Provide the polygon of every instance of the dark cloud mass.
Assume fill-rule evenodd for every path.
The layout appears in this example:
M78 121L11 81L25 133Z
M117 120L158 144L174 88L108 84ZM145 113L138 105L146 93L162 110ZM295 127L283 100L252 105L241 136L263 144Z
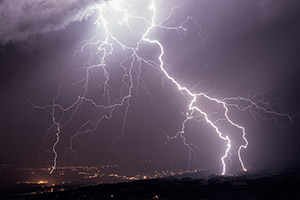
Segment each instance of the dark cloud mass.
M93 10L93 5L98 3L102 0L83 0L85 1L77 0L21 0L23 1L15 0L2 0L0 3L0 22L1 26L0 33L0 40L5 42L13 40L22 40L26 39L30 36L35 34L46 33L50 31L55 31L66 27L70 23L76 21L80 21L85 18L92 14Z

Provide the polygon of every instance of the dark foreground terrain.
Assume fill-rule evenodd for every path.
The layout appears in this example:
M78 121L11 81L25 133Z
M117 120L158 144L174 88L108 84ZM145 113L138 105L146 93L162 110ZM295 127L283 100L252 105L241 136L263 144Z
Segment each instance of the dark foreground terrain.
M139 199L143 200L160 199L177 199L185 199L189 200L196 199L278 199L300 199L300 170L286 170L284 171L277 171L267 174L246 174L238 176L216 176L212 175L203 179L196 179L189 177L185 178L177 177L170 177L162 179L136 181L132 182L115 184L103 184L95 186L83 187L64 191L30 195L16 195L11 189L10 191L2 189L1 192L0 199L4 200L8 199L37 200L57 199L66 200L70 199L75 200L83 199L94 200L122 199L126 200Z

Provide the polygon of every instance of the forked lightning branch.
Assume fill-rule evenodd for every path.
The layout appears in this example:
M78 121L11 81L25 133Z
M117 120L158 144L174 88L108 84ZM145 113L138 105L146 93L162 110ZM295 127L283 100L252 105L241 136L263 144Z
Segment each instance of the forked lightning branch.
M133 96L134 88L144 84L141 78L142 67L150 67L160 71L163 78L163 83L167 81L175 86L180 94L182 94L186 100L186 105L185 118L182 122L181 129L173 136L164 133L168 140L181 138L183 143L189 152L189 169L191 164L192 155L198 147L193 143L188 143L186 139L185 132L188 121L193 120L199 121L199 115L207 125L211 127L220 140L224 142L225 146L222 157L220 157L220 165L222 165L221 175L226 174L227 164L233 155L237 155L242 170L247 171L242 154L248 145L248 141L246 137L246 129L240 124L234 121L234 117L229 114L230 110L233 109L243 112L247 112L255 118L259 118L265 120L273 120L280 125L277 118L287 118L292 124L292 117L284 113L274 111L263 98L255 98L263 96L263 92L258 92L250 97L230 97L216 98L202 91L194 92L194 88L189 88L177 81L171 72L172 66L167 65L164 55L168 50L160 41L153 36L153 32L158 29L166 30L164 33L168 34L169 31L175 31L181 33L187 37L188 23L193 23L201 33L201 27L195 18L191 16L186 16L185 20L181 21L175 26L170 26L164 25L172 18L174 14L184 6L188 1L185 2L172 8L168 8L168 13L163 13L166 17L162 19L158 19L158 13L157 4L160 0L154 0L144 1L147 10L144 16L132 14L131 10L140 8L135 8L136 4L132 1L113 0L100 3L92 8L97 18L91 29L94 33L92 37L87 40L82 42L79 50L75 52L75 56L81 53L90 52L90 57L83 66L85 76L75 83L81 86L83 91L73 103L68 106L64 106L58 103L58 99L62 94L62 87L64 83L64 77L67 70L62 71L58 94L53 98L51 105L41 106L33 105L37 109L51 109L51 114L52 124L49 128L46 135L55 134L56 138L52 148L53 154L53 164L51 170L51 174L56 169L59 155L57 149L60 139L61 134L67 124L72 123L73 117L78 114L78 110L84 103L88 103L101 113L97 120L89 120L82 124L78 130L70 138L68 150L76 153L73 143L80 135L88 133L95 132L103 120L108 120L112 118L116 109L122 107L124 108L123 122L119 137L115 138L112 143L125 137L125 130L128 114L130 111L130 103ZM119 98L115 99L111 96L111 80L109 70L110 64L107 58L113 54L116 50L126 52L126 58L119 59L119 66L118 70L122 70L123 75L121 76L122 85ZM101 86L102 90L102 94L98 94L103 101L98 101L88 96L91 81L90 80L95 69L99 69L103 72L103 76L98 77L103 79ZM112 18L115 22L117 18L119 26L125 26L128 33L134 34L137 39L134 45L129 45L121 40L119 32L114 32L111 24ZM233 142L231 136L222 130L219 121L224 121L239 131L242 142L241 144L235 144L237 150L232 149ZM219 114L225 117L217 119L213 118L199 102L203 100L219 105L222 108ZM141 47L146 48L157 49L158 57L154 60L145 57L141 51ZM136 31L138 27L133 27L131 20L142 22L146 28L142 32ZM71 113L62 117L58 117L57 112L66 113ZM199 41L203 39L199 33ZM97 64L93 63L95 59L99 62Z

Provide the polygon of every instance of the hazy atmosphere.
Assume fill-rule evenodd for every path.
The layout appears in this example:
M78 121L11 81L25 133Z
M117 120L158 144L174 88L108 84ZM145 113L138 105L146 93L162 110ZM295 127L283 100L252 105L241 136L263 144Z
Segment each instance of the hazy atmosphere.
M222 174L222 166L226 164L226 173L242 169L239 153L247 170L290 167L299 161L300 145L299 125L300 119L299 71L300 59L300 2L296 0L173 0L111 1L47 0L0 0L0 163L23 167L49 167L55 171L55 167L74 166L118 165L122 173L135 173L167 170L171 171L205 169L218 174ZM231 147L222 165L221 159L226 152L227 142L219 137L214 126L226 137L231 140ZM185 91L180 91L169 75L194 94L207 94L197 96L196 101L191 103L194 96ZM240 147L246 144L241 128L236 127L226 118L227 114L231 121L245 128L245 136L249 144L246 148ZM203 113L188 108L190 104L206 113L211 124L207 122ZM159 58L161 49L156 40L164 47L163 64ZM225 102L228 113L223 105L208 98Z

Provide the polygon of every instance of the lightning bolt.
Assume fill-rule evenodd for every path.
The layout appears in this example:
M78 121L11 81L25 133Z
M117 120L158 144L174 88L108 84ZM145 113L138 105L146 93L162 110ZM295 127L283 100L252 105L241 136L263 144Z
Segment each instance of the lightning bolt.
M172 68L164 61L165 49L161 42L157 39L151 39L150 33L156 29L164 29L164 30L181 32L187 37L187 32L186 23L191 22L199 28L199 38L203 41L201 34L202 29L195 18L189 16L177 26L168 26L164 25L172 16L172 15L186 3L173 7L167 16L159 22L156 22L157 18L156 0L151 0L147 11L151 12L151 17L136 16L129 13L133 5L124 0L115 0L97 4L93 9L98 16L94 24L94 34L90 39L81 43L81 47L74 53L74 57L87 52L91 56L81 69L84 73L84 77L73 84L81 86L81 91L76 100L69 105L65 106L58 103L63 91L64 78L71 66L63 71L61 75L61 80L58 93L52 101L52 104L44 106L38 106L32 103L34 109L50 109L51 114L52 124L47 131L43 140L47 138L51 133L55 133L56 139L52 147L52 151L54 155L52 167L50 173L53 173L56 168L58 159L57 146L60 141L60 135L65 127L70 123L78 112L80 107L87 103L100 112L96 120L88 120L80 125L77 131L70 137L69 146L66 150L76 153L73 143L75 139L81 143L79 136L85 134L95 132L102 121L112 119L114 111L118 108L124 108L124 113L121 131L121 135L117 137L113 140L112 145L118 140L123 139L125 135L126 123L130 108L130 103L133 96L135 87L143 87L147 94L149 94L148 90L141 78L142 66L145 65L162 72L162 88L165 81L172 83L187 101L187 111L184 113L185 117L181 124L181 130L174 136L170 136L162 130L168 141L181 137L184 145L189 149L189 170L191 166L192 155L196 153L194 149L201 150L193 143L188 143L185 137L185 129L189 120L203 121L208 124L226 145L223 155L220 159L222 166L222 175L226 174L227 167L226 160L230 161L233 154L237 154L242 169L247 172L242 156L242 150L246 149L249 143L246 137L246 132L245 127L237 123L229 114L230 109L236 109L242 112L248 111L255 119L269 120L273 120L280 126L279 118L287 118L292 124L292 117L287 114L274 111L268 102L262 99L264 92L255 92L251 97L228 97L219 99L211 96L208 92L193 93L197 85L190 89L182 85L171 75ZM121 80L122 84L119 96L115 101L111 94L113 89L110 85L111 79L108 66L110 56L115 53L116 46L118 51L123 51L127 56L119 62L120 67L123 72ZM132 33L140 37L133 46L123 42L118 37L116 33L110 30L110 17L115 14L118 16L118 24L123 25ZM227 133L226 134L218 123L222 121L234 128L240 130L243 143L239 145L237 151L232 151L232 141ZM102 90L101 98L97 100L90 96L90 89L93 75L95 71L102 71L104 80L98 87ZM142 57L141 48L144 44L158 47L159 51L158 61L149 59ZM206 111L205 107L197 104L202 101L208 101L221 106L223 118L214 118L215 113L210 113ZM143 22L147 28L141 32L135 31L129 21L131 19L139 20Z

